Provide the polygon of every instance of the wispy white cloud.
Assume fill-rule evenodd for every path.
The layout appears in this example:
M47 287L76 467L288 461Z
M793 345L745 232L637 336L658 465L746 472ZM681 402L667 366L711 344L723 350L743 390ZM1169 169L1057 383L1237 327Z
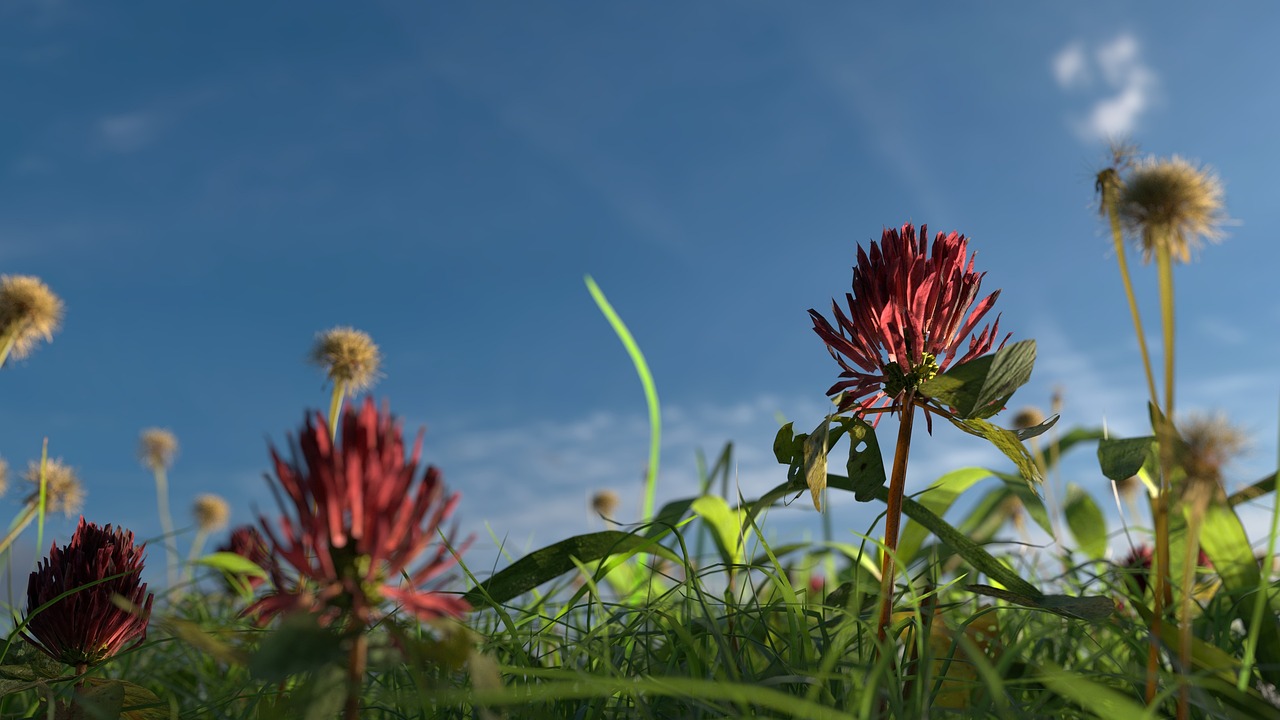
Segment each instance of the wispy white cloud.
M1052 64L1054 75L1060 87L1067 89L1088 85L1089 81L1086 56L1083 44L1077 41L1067 46L1054 57Z
M1089 96L1091 104L1087 112L1071 117L1070 124L1081 140L1090 143L1121 138L1132 134L1142 116L1152 104L1158 84L1158 77L1144 62L1138 40L1132 34L1124 33L1108 42L1090 47L1081 41L1073 41L1051 58L1051 69L1058 86L1065 91Z
M154 113L146 111L137 111L128 113L112 115L101 118L97 123L96 130L98 140L101 146L112 152L123 154L133 153L144 148L154 140L161 125L159 117Z

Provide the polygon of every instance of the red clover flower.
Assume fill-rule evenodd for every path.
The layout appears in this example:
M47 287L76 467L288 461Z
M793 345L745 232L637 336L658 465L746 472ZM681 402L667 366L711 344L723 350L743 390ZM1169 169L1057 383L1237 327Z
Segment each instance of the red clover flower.
M976 335L972 335L999 295L999 289L976 303L984 274L973 271L973 256L967 255L967 238L957 233L937 234L930 249L927 238L927 226L921 226L918 238L914 226L908 222L899 229L884 229L879 245L873 241L868 252L858 245L857 262L853 269L852 292L846 294L847 313L833 300L834 326L816 310L809 309L814 328L843 370L838 381L826 392L833 397L842 394L838 409L862 414L879 404L887 406L900 405L908 394L954 363L962 363L991 351L1000 318Z
M80 672L117 654L128 645L130 649L144 642L153 599L141 577L144 561L145 544L135 547L133 533L122 528L112 529L111 525L101 528L81 518L69 544L60 548L54 543L49 554L30 575L23 638L55 660L77 667ZM136 608L137 612L124 609L112 601L118 595ZM55 600L68 591L74 592Z
M425 621L440 616L460 617L471 608L460 597L422 588L454 563L447 544L436 542L440 526L454 510L459 494L445 496L441 472L433 466L418 472L422 432L407 461L401 428L387 410L380 413L370 397L358 408L350 407L342 414L340 443L335 446L323 415L308 420L294 446L293 459L286 463L272 447L277 483L287 496L289 508L277 491L283 512L278 521L278 534L265 517L260 520L275 557L296 570L299 584L292 590L278 588L245 610L264 621L284 611L318 611L327 623L348 612L357 626L367 626L377 620L376 608L385 601L395 602ZM409 580L401 585L398 580L403 572ZM413 567L425 551L426 561Z

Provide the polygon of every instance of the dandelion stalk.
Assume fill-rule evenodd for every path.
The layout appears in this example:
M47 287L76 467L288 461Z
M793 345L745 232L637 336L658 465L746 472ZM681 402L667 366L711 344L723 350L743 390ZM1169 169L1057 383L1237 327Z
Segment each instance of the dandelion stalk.
M208 536L212 532L220 530L226 527L230 516L230 509L228 503L219 496L211 494L205 494L198 496L193 507L193 515L196 522L197 532L191 546L186 567L185 579L188 584L192 582L194 576L195 562L199 559Z
M141 433L138 454L143 465L152 471L155 482L158 513L163 533L166 556L166 578L169 589L175 588L178 582L178 553L174 528L170 508L167 472L178 452L178 441L171 431L159 428L148 428Z
M343 404L345 397L371 387L380 378L378 371L381 361L379 349L368 334L350 327L336 327L318 334L310 354L310 362L324 370L327 376L334 384L328 418L331 442L335 441Z
M1156 546L1152 632L1145 696L1149 704L1155 700L1158 665L1158 639L1166 610L1173 602L1170 574L1172 562L1169 537L1170 482L1176 461L1173 448L1177 435L1173 424L1175 376L1175 322L1172 266L1175 259L1186 264L1200 239L1216 240L1222 237L1219 226L1222 219L1222 185L1212 173L1175 156L1165 160L1149 158L1136 164L1126 180L1121 183L1116 172L1115 183L1102 183L1105 198L1107 185L1118 189L1116 211L1140 240L1145 262L1156 258L1164 350L1164 406L1157 403L1154 383L1150 383L1153 406L1160 410L1155 430L1159 443L1160 480L1153 506ZM1178 717L1188 717L1190 700L1186 664L1181 662L1183 678L1179 692ZM1179 653L1180 658L1190 657L1190 637L1184 634ZM1198 532L1198 522L1190 522L1189 531ZM1191 546L1198 546L1198 536L1190 538ZM1190 587L1182 587L1184 594L1190 593Z

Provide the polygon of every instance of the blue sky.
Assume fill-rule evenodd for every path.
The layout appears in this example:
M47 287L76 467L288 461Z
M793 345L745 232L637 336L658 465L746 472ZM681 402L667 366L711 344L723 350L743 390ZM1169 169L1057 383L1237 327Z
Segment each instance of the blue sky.
M665 410L661 498L695 494L695 454L735 441L742 494L752 496L784 478L769 450L779 414L807 429L817 422L837 372L804 312L847 290L855 247L908 220L969 235L1007 331L1040 341L1038 370L1013 404L1046 404L1053 387L1066 390L1065 425L1107 423L1118 434L1141 434L1145 391L1109 238L1093 209L1093 175L1104 162L1106 136L1127 136L1155 155L1181 154L1211 165L1225 180L1230 237L1179 271L1181 408L1222 409L1253 434L1256 449L1236 466L1233 480L1252 481L1275 465L1279 307L1271 294L1279 213L1274 186L1280 92L1267 78L1277 9L1262 3L1230 13L1194 5L1154 13L1141 3L969 4L913 9L755 3L310 3L306 5L136 3L123 8L85 2L9 2L0 13L0 273L40 275L67 303L66 323L53 342L1 373L0 455L22 467L48 436L51 453L78 468L89 493L87 518L157 535L152 480L134 456L141 428L169 426L183 443L172 477L175 514L184 519L196 493L218 492L233 502L235 522L251 521L251 502L270 510L266 450L328 399L323 376L303 362L316 331L349 324L368 331L383 348L385 377L375 390L412 429L428 426L426 455L465 496L457 513L481 569L495 556L486 526L522 549L602 526L585 512L590 492L612 487L625 498L620 518L637 512L648 447L643 398L629 361L582 284L586 273L596 278L647 354ZM976 441L945 426L915 446L909 483L917 489L948 468L1000 460ZM770 519L781 536L817 532L818 516L800 502ZM843 498L834 505L837 529L865 531L871 515ZM1138 289L1155 330L1153 269L1138 268ZM1086 461L1068 478L1102 493L1107 486Z

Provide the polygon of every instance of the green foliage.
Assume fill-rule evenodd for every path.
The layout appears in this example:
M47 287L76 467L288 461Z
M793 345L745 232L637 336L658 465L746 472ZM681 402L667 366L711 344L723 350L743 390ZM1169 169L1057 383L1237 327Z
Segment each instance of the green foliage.
M1072 483L1067 486L1067 493L1063 511L1069 528L1080 550L1090 558L1099 559L1106 553L1108 536L1105 516L1092 497L1076 484Z
M953 409L957 418L965 420L988 418L1000 412L1017 389L1029 381L1036 357L1036 344L1034 340L1024 340L1004 347L995 353L978 357L954 367L922 384L919 392Z

